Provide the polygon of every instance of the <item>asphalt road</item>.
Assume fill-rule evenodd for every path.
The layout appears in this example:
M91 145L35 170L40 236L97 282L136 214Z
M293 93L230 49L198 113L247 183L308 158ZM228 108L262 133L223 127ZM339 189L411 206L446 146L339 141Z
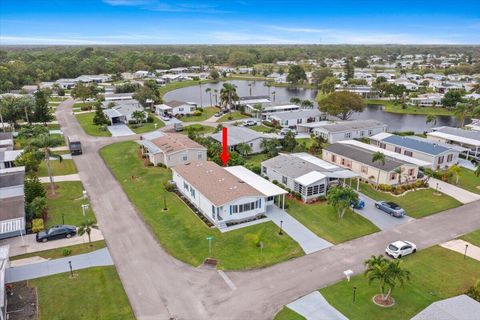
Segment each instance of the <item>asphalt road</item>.
M189 266L168 255L158 243L98 153L100 148L111 143L139 138L135 136L118 138L90 137L85 134L71 113L72 100L67 100L57 108L57 118L65 134L75 134L81 138L84 155L73 157L81 178L90 197L92 205L132 307L137 319L272 319L275 313L284 305L319 288L343 279L343 270L350 269L360 273L363 269L363 261L372 255L382 253L388 242L400 239L411 240L421 249L441 243L480 228L480 202L475 202L422 219L414 220L399 226L357 239L305 256L259 270L224 273L233 283L228 283L217 271Z

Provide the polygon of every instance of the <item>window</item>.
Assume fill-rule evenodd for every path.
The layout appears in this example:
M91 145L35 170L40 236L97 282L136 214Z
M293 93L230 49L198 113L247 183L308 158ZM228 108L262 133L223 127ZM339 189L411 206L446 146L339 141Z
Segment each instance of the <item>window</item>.
M188 157L187 158L187 153L183 153L182 155L182 159L183 161L187 161Z
M379 144L380 149L381 148L386 149L386 144L381 142Z
M368 167L366 166L361 166L361 173L366 174L368 174Z
M410 177L411 176L414 176L415 172L415 170L413 169L409 169L408 173Z
M365 133L362 129L362 131L360 131L360 135L362 138L365 134Z
M404 150L404 155L411 157L413 157L413 153L410 151Z
M395 150L393 150L397 153L401 154L401 150L403 150L399 147L395 147Z
M368 130L368 132L369 136L373 135L373 131L372 130Z
M453 159L453 154L449 154L447 157L447 162L451 162Z
M438 159L438 164L442 164L444 161L444 156L440 156Z
M185 111L184 110L183 106L182 108L179 108L180 113L181 112Z
M351 138L351 132L347 132L346 134L345 132L345 136L344 134L345 138Z
M396 178L396 173L390 173L390 180L395 180Z
M203 152L199 151L197 154L197 159L201 160L203 157Z
M253 143L251 143L249 144L252 149L253 147Z
M332 162L336 162L336 155L331 155L331 160Z
M298 119L297 120L297 124L301 124L302 123L302 119L300 118Z
M274 197L273 196L269 196L267 199L267 201L273 201L274 199Z
M212 216L216 215L215 214L215 208L212 204Z
M184 181L183 186L185 190L189 190L189 185L185 182Z
M283 176L282 177L282 183L286 185L288 180L287 177Z
M263 174L267 174L267 168L264 166L262 166L262 172Z
M190 186L190 193L193 198L195 198L195 189L194 188Z

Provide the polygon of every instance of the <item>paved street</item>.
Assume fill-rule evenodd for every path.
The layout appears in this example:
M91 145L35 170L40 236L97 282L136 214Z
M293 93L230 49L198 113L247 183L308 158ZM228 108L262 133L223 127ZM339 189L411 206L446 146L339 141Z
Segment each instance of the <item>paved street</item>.
M344 270L349 269L359 272L363 270L363 261L373 254L381 254L388 242L400 239L407 239L415 242L420 249L448 241L458 236L480 228L479 208L480 202L472 203L354 240L267 268L258 270L224 273L232 281L229 286L217 271L191 267L173 258L163 250L101 158L98 153L100 147L119 141L138 139L137 135L120 138L90 137L85 134L69 110L74 101L68 100L57 107L57 118L66 135L77 134L81 139L85 154L73 158L83 183L91 198L92 205L125 289L137 319L167 319L171 317L179 319L271 319L281 307L317 289L342 279ZM232 290L232 282L236 290Z

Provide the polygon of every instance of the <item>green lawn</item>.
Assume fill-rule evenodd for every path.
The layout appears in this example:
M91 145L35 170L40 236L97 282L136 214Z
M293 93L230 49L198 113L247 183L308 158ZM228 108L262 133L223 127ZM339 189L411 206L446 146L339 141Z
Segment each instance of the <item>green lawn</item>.
M72 108L79 108L86 107L90 107L94 108L93 107L95 103L96 102L84 102L86 103L81 102L77 102L73 104Z
M20 255L13 257L9 260L17 260L35 256L39 256L45 259L55 259L64 257L63 252L64 249L70 249L71 251L70 256L77 255L94 251L105 247L106 245L105 240L97 241L91 243L91 244L87 243L71 246L42 251L38 252L34 252Z
M421 107L423 106L418 107L410 105L406 105L405 109L402 108L401 104L395 104L394 101L384 100L365 100L365 104L370 105L383 105L386 112L394 113L409 114L429 115L448 116L453 116L453 111L442 107Z
M48 124L47 126L49 130L60 130L60 125L58 124Z
M246 162L245 165L258 166L260 166L262 162L268 159L268 158L267 154L263 153L261 153L259 154L249 155L249 156L245 158Z
M184 134L188 134L188 128L192 128L197 134L203 134L212 133L215 129L214 127L206 126L199 124L192 124L194 125L189 125L184 127L184 130L179 133Z
M215 107L205 107L203 110L202 114L198 116L185 116L180 118L181 121L186 122L200 122L208 119L214 115L216 113L220 111L220 109Z
M50 163L51 168L53 176L67 175L77 173L77 171L74 163L72 159L66 159L62 161L56 160L51 160ZM40 163L39 169L37 173L39 177L47 177L48 173L45 160Z
M249 116L242 114L238 111L234 111L230 113L228 113L219 118L216 122L222 122L239 120L247 118L249 118Z
M263 125L257 125L253 126L250 126L249 128L258 132L269 133L274 133L278 131L277 129L273 128Z
M234 270L263 267L303 255L301 248L286 234L279 236L278 229L272 222L268 222L221 234L216 228L209 228L173 193L164 192L163 184L171 178L171 171L165 168L157 167L144 167L143 163L138 157L138 145L133 142L124 142L108 146L101 150L101 154L114 175L121 184L130 199L138 209L149 226L167 252L178 259L195 266L200 265L209 254L206 236L213 236L212 249L212 256L219 260L219 268ZM264 241L263 255L257 245L258 241ZM165 197L168 209L167 213L162 210L164 198Z
M69 273L64 273L46 277L30 280L29 284L37 287L38 293L40 319L56 320L67 319L100 319L104 320L129 319L135 319L124 290L114 266L108 267L98 267L74 271L78 276L72 279L69 278Z
M275 320L307 320L304 317L292 310L287 307L283 307L276 315L274 319Z
M404 267L411 272L411 281L404 286L396 288L393 292L393 297L396 301L395 306L388 308L377 307L372 301L372 297L380 292L378 282L369 286L367 278L362 274L352 277L350 283L345 280L320 290L329 303L336 308L348 318L353 320L360 319L370 320L381 319L395 320L399 319L409 319L435 301L458 295L463 293L480 278L480 262L470 258L464 260L463 255L447 249L436 246L419 252L413 255L404 258ZM352 291L354 286L357 287L356 294L356 303L352 304Z
M82 199L83 186L80 181L72 181L70 182L56 182L55 185L58 186L55 197L47 197L48 213L48 219L44 227L49 227L55 225L62 224L62 212L64 215L65 224L68 224L78 226L87 219L91 219L96 220L91 206L86 212L86 216L84 217L81 205L89 201ZM45 188L49 191L50 184L44 184Z
M110 132L107 130L103 131L100 126L94 125L93 122L93 118L95 114L94 112L88 112L90 113L75 114L76 118L79 123L83 129L88 135L95 136L111 136Z
M156 130L160 128L164 127L164 123L160 120L154 115L150 115L154 120L154 122L150 123L144 123L139 127L134 126L136 125L129 125L129 128L133 131L138 134L140 134ZM156 128L155 124L157 124Z
M352 213L351 211L347 212L343 218L338 218L336 210L325 202L320 202L312 204L305 204L295 199L287 198L288 209L286 211L309 229L320 237L332 243L336 244L360 237L369 234L379 231L377 227L368 220L357 214Z
M61 142L59 146L66 146L65 137L61 134L50 134L51 137L56 137Z
M364 183L360 183L360 191L367 196L375 200L393 201L402 207L410 217L421 218L442 211L460 206L462 204L455 199L445 194L438 195L434 195L435 190L431 189L423 189L415 191L411 191L401 196L393 196L392 194L375 190L373 187Z
M457 186L464 189L474 193L480 194L480 177L477 177L474 173L474 172L468 169L461 167L460 166L460 170L461 170L458 182L459 182ZM457 178L453 177L450 179L450 183L456 185L456 179Z
M461 239L462 239L475 245L480 247L480 230L475 230L477 231L472 232L461 237Z

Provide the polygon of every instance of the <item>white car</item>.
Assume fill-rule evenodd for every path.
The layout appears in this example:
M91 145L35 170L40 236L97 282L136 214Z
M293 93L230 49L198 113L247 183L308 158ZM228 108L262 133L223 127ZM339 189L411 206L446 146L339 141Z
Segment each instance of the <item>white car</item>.
M244 120L243 123L244 126L253 126L257 125L257 121L249 119L250 120Z
M406 255L411 254L416 252L416 245L411 242L407 241L395 241L397 242L390 243L385 250L385 253L389 256L396 259Z
M289 128L282 128L280 131L280 135L285 135L290 132L293 132L294 136L295 135L297 134L296 130Z

